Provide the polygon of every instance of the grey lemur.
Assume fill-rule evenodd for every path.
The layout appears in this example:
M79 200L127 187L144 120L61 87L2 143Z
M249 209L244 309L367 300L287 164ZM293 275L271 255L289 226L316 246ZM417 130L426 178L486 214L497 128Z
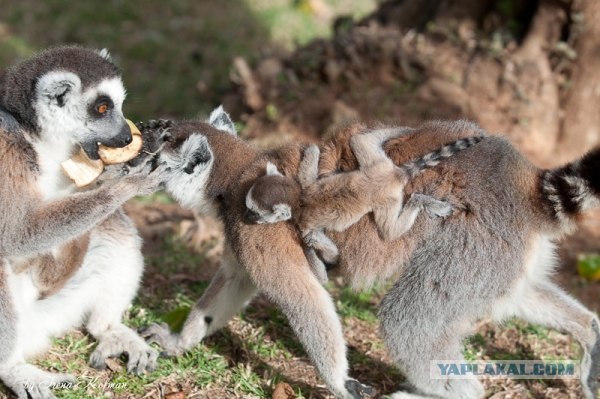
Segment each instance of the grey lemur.
M412 227L421 209L425 209L431 216L449 216L453 209L446 203L425 195L415 193L403 205L403 189L407 182L424 168L436 166L442 160L481 141L480 137L466 138L447 145L437 151L427 154L420 159L398 167L387 157L382 148L382 144L398 135L398 129L379 129L369 134L355 135L350 140L350 145L361 169L355 171L334 174L318 179L319 148L313 144L305 150L298 174L299 186L293 178L283 176L272 163L268 163L266 175L257 179L247 194L245 220L250 223L276 223L293 217L308 247L307 256L316 275L323 282L327 280L326 267L315 254L316 249L327 263L333 264L337 262L338 249L325 234L324 229L342 232L369 212L373 212L373 218L383 240L393 240L398 238Z
M383 241L372 218L367 215L343 232L326 231L339 249L339 270L350 286L359 289L399 274L399 279L383 300L380 311L381 331L394 360L415 388L413 393L398 391L394 398L480 398L484 393L481 383L475 379L453 380L430 380L430 360L462 359L462 340L474 330L475 320L490 316L499 321L513 316L571 333L583 346L581 386L587 399L596 396L600 371L600 332L598 318L550 280L555 263L553 242L571 230L584 211L600 203L600 149L564 167L548 170L536 168L504 138L487 136L474 146L415 176L405 186L405 196L420 192L450 202L455 212L447 218L418 218L409 233L394 241ZM205 122L176 123L170 130L175 140L167 143L160 157L177 157L182 143L196 136L205 136L213 158L199 179L186 179L185 173L173 169L172 179L183 179L167 188L179 202L202 212L211 211L223 221L227 247L219 270L193 309L179 334L171 333L166 325L152 325L143 334L148 340L159 342L168 353L176 354L194 347L201 340L224 325L260 290L281 309L325 383L338 398L360 398L370 390L348 376L345 342L333 300L312 272L304 252L302 238L293 223L247 224L243 221L246 194L271 161L285 176L296 177L305 147L296 143L265 154L235 136L232 125L219 131ZM397 128L400 136L385 143L385 152L398 166L459 139L487 135L481 128L469 122L428 122L417 128ZM358 163L349 145L350 137L373 129L355 124L321 145L320 175L357 170ZM211 121L224 112L217 110Z
M160 167L151 173L152 166L142 162L125 177L111 181L99 188L76 192L73 184L63 174L60 164L83 148L90 158L98 159L98 143L118 148L130 142L131 134L122 113L125 90L118 70L106 52L71 46L46 50L7 69L0 77L0 157L3 165L0 172L0 379L22 399L54 398L50 388L55 384L74 379L69 375L46 372L28 363L28 359L43 352L50 344L50 339L85 323L86 330L99 341L89 360L92 366L103 368L106 358L128 353L128 370L142 372L155 366L157 354L142 338L122 323L121 318L137 291L143 268L140 236L120 206L133 196L154 191L164 179Z

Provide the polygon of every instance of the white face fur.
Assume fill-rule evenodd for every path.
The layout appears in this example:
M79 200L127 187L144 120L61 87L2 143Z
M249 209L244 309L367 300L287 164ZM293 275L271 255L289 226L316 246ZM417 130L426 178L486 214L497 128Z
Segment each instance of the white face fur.
M36 88L36 98L34 104L37 116L37 124L41 129L40 134L42 140L48 143L59 143L64 147L71 145L80 144L86 151L91 158L97 158L97 143L118 147L126 145L131 136L122 113L122 107L126 94L125 89L119 77L107 78L92 87L82 90L81 80L76 74L66 71L52 71L42 76L38 81Z
M175 152L163 151L161 154L161 159L170 170L168 179L166 182L166 189L182 206L200 211L205 213L210 211L210 205L207 200L205 195L206 187L214 161L214 157L207 140L206 137L199 133L194 133L182 144L179 150Z

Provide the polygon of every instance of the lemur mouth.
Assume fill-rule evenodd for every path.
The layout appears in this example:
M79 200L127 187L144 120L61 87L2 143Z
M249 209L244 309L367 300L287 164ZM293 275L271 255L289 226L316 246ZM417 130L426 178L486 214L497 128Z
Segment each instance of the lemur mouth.
M121 148L126 146L132 142L133 136L127 123L123 127L120 132L117 136L111 138L98 141L99 140L90 140L85 142L81 144L81 146L88 157L92 160L96 160L100 159L99 150L99 146L101 145L113 148Z
M88 157L92 160L99 160L100 158L98 151L99 142L90 142L92 141L81 144L82 148Z

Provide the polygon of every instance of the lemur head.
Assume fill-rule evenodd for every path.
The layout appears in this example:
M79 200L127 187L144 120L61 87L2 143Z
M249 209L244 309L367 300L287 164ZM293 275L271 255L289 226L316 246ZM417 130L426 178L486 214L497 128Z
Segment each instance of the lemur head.
M246 196L246 210L244 214L244 221L249 224L256 224L275 223L288 220L292 218L292 210L298 206L300 199L301 190L299 185L294 179L282 175L274 164L268 162L266 168L266 174L256 179Z
M151 152L158 152L158 163L163 165L169 170L166 182L166 190L180 203L184 206L192 208L201 208L205 205L204 196L208 179L214 162L214 156L207 139L202 130L207 127L206 123L197 122L185 123L164 123L153 121L150 125L159 125L154 134L157 138L156 150L151 148ZM235 126L222 106L214 110L209 117L208 124L226 134L236 134ZM146 138L144 142L150 142Z
M122 147L131 142L132 137L122 113L122 106L126 93L119 72L106 50L98 51L76 46L64 46L50 49L11 67L0 78L0 105L13 115L19 124L39 140L74 145L79 144L91 159L98 159L98 143L113 147Z

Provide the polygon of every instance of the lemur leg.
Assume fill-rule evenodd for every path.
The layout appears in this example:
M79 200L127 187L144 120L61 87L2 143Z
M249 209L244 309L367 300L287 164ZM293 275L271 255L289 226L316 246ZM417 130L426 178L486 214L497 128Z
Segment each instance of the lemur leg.
M326 235L322 229L303 229L302 234L303 240L307 246L319 252L323 260L329 264L333 264L337 263L339 252L337 247L333 241Z
M350 138L350 145L353 152L356 157L361 169L369 167L383 161L388 161L393 165L392 161L385 153L382 146L388 140L401 136L405 132L401 129L381 129L362 134L355 135Z
M207 288L190 313L180 334L172 333L165 323L151 325L140 333L149 342L156 342L163 348L166 354L175 356L196 346L205 337L221 328L255 296L257 290L245 271L235 259L230 249L226 248L220 267Z
M338 398L347 399L358 399L363 398L365 393L373 393L371 389L350 378L348 374L348 363L346 357L346 349L341 325L332 299L308 268L293 264L293 267L287 268L285 277L262 282L261 290L281 309L288 319L290 325L299 339L316 368L328 387ZM279 265L272 264L268 267L276 267Z
M581 384L586 398L596 398L598 394L600 371L600 323L598 317L552 282L546 281L527 281L519 292L519 295L514 298L506 305L500 306L494 317L501 319L510 316L516 316L532 323L540 324L545 326L569 333L579 342L584 351L581 367Z
M449 324L444 301L453 301L453 296L436 295L428 289L422 289L422 284L427 284L423 279L427 279L426 274L418 272L409 277L404 273L383 299L379 313L381 334L395 363L414 388L414 392L410 393L399 391L390 397L397 399L421 398L456 399L478 399L483 397L484 391L482 384L475 378L465 379L430 379L430 362L434 360L453 360L458 362L465 361L462 352L464 338L472 324L460 319ZM419 269L417 265L412 265L411 269Z
M303 157L299 167L298 174L298 179L302 188L305 188L316 181L318 178L318 171L320 154L320 150L318 146L314 145L309 145L304 151Z
M313 272L321 284L327 283L328 279L326 266L317 255L313 248L305 248L304 251L307 259L310 265Z
M1 262L0 269L0 343L0 379L21 399L55 399L50 389L57 384L75 384L74 376L43 371L32 365L26 363L25 356L26 351L35 343L28 340L23 334L30 329L40 330L39 325L28 326L23 319L27 319L27 315L34 300L36 291L28 275L16 277L8 270L9 266L5 262ZM36 341L46 345L50 342L46 336Z
M316 255L314 250L318 250L325 262L332 264L337 263L338 253L337 246L328 238L322 230L303 229L302 233L304 241L310 250L305 251L310 264L319 279L323 283L327 281L326 267ZM305 149L302 161L299 168L298 178L303 189L316 181L318 178L318 171L320 152L319 146L311 145Z
M121 318L137 291L143 270L143 258L141 254L141 241L133 225L122 211L118 211L91 232L89 249L80 268L61 290L49 297L35 302L21 324L20 334L27 343L24 357L29 357L44 349L48 342L49 337L58 336L82 324L88 314L87 330L100 342L90 358L90 365L103 369L107 357L128 353L128 371L140 372L153 369L158 354L140 337L132 330L122 324Z
M44 371L30 364L21 361L20 363L14 364L7 368L3 368L0 372L0 377L7 387L8 387L16 394L19 399L56 399L51 390L56 386L74 386L77 380L72 376L67 374L53 373Z
M91 366L101 369L105 368L107 358L116 357L124 353L128 354L127 371L138 373L154 369L158 355L136 332L122 323L122 316L135 296L143 273L144 261L141 251L141 240L129 219L122 214L117 214L98 228L98 233L102 237L95 242L87 260L93 265L96 273L97 287L90 296L91 302L86 328L99 342L92 354L89 362Z
M300 252L284 257L266 253L265 262L256 266L262 269L261 274L270 278L261 278L257 283L261 291L282 310L286 316L291 327L318 371L330 390L339 398L346 399L358 399L363 398L365 393L371 394L373 390L348 377L348 362L346 358L346 347L341 323L335 310L333 300L311 271L308 265L296 263L290 260L297 259L301 263L305 256ZM283 273L279 271L285 261L289 262ZM286 253L297 252L294 248Z
M286 238L266 242L261 238L252 240L252 244L240 248L240 261L260 290L274 303L278 306L287 318L290 326L306 351L312 362L330 390L340 399L361 399L366 394L371 394L373 390L348 377L348 363L346 357L346 347L341 324L331 297L312 272L306 260L301 246L288 244L293 241L293 233L283 225L271 225L268 231L269 235ZM260 231L249 227L240 232L250 240Z

